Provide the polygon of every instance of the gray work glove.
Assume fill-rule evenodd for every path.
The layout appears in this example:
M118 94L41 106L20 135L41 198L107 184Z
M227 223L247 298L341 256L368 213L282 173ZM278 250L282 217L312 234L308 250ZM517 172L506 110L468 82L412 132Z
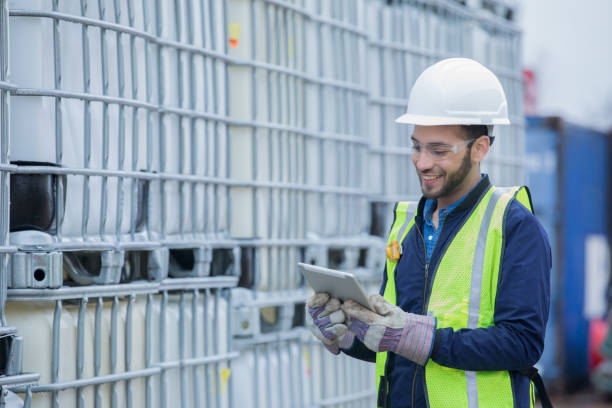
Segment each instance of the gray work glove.
M374 308L374 312L351 300L346 301L342 306L348 320L347 324L351 332L370 349L376 352L390 351L400 355L420 365L424 365L429 358L433 346L437 321L435 317L419 315L405 312L400 308L391 304L378 294L369 296L370 305Z
M331 298L329 294L325 293L316 293L309 298L306 305L307 315L307 324L310 330L316 338L320 340L328 350L334 354L339 354L341 348L350 348L353 342L354 334L348 331L345 321L345 315L341 308L341 302L335 298Z

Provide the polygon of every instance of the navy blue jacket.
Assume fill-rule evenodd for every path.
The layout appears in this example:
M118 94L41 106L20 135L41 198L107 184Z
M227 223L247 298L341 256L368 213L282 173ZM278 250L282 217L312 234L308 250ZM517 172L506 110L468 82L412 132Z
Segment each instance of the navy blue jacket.
M451 328L437 329L431 358L440 365L469 371L492 370L509 370L515 397L514 407L529 407L530 392L528 379L514 370L524 369L533 366L539 359L544 347L544 337L549 308L551 253L547 235L532 213L515 199L504 215L504 247L497 291L494 317L495 327L455 330ZM402 244L403 253L396 268L396 281L397 303L404 311L424 315L435 276L435 271L446 249L468 216L489 188L490 182L486 175L461 204L448 214L441 228L439 238L430 260L430 275L427 285L425 299L425 250L422 236L424 197L420 201L415 225L408 234ZM389 353L389 387L388 406L395 408L414 407L427 407L426 392L423 367L393 353ZM357 340L345 353L366 361L375 361L375 354ZM386 285L386 270L384 272L381 295Z

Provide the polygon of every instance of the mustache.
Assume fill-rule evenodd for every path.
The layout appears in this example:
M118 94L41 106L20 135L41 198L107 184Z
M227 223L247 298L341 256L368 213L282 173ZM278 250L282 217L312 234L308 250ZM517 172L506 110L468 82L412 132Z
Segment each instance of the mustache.
M437 173L439 172L429 171L423 171L418 173L419 175L430 176L442 176L446 174L443 172Z

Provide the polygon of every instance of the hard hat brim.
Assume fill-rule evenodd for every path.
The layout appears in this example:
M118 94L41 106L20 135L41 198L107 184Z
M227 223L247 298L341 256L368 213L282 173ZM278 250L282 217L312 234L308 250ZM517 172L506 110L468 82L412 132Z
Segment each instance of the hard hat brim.
M409 124L425 126L448 125L509 125L511 124L508 118L492 118L489 120L484 120L480 118L475 118L439 116L434 116L416 115L407 113L402 115L395 120L396 123Z

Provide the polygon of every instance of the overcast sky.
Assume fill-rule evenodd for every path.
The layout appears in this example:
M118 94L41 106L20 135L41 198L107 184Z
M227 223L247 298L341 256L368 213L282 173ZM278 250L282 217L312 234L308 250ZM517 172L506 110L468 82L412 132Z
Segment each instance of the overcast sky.
M533 70L536 76L537 86L537 112L542 115L558 115L568 120L604 131L612 129L612 0L519 0L520 10L517 20L523 29L523 64L525 68Z

